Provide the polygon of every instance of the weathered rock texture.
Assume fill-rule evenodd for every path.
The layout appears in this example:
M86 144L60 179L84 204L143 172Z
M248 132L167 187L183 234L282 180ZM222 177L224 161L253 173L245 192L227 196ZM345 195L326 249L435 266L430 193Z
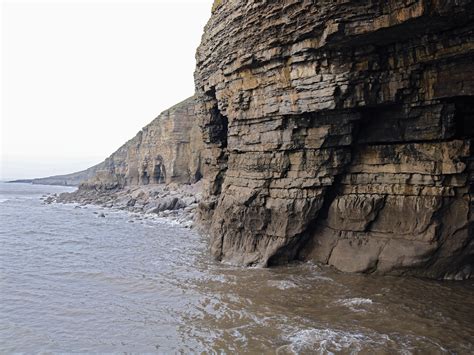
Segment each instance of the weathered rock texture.
M83 171L62 175L32 179L15 180L11 182L18 182L49 185L81 186L82 190L89 190L103 191L121 189L127 186L136 186L167 183L188 184L196 182L201 179L201 154L204 144L195 111L196 102L193 96L163 112L149 124L142 129L137 135L122 146L104 161Z
M103 162L87 170L89 172L87 180L83 181L77 190L71 193L64 193L45 198L46 203L58 202L65 203L93 204L111 208L116 208L146 214L147 218L155 216L170 218L187 227L191 227L197 205L200 199L201 183L201 152L203 148L202 136L195 113L196 100L192 97L166 110Z
M166 183L192 183L201 179L200 156L203 144L197 120L194 113L195 103L194 98L192 97L161 113L158 117L145 127L132 139L127 142L103 162L95 172L94 176L81 184L80 190L108 190L121 189L127 186L131 186Z
M197 53L196 86L205 144L204 162L205 190L199 218L210 227L212 253L220 260L249 265L271 265L295 259L312 260L332 265L343 271L409 274L440 278L464 278L470 276L473 259L473 211L472 184L474 180L473 146L474 122L474 2L464 0L316 1L304 0L226 0L217 2Z

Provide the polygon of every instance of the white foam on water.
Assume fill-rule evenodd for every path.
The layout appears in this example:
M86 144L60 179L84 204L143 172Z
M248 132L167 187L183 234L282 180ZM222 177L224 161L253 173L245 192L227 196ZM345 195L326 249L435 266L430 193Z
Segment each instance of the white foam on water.
M297 286L294 282L287 280L272 280L267 282L270 287L274 287L281 290L284 290L292 288L296 288Z
M309 277L313 280L318 280L323 281L334 282L334 280L332 278L324 276L316 275Z
M320 329L312 328L298 331L290 335L287 339L290 343L277 349L277 353L293 353L297 354L303 352L310 352L320 354L334 354L343 351L349 351L352 353L357 353L369 347L374 347L379 348L391 341L388 335L382 334L378 334L375 338L361 333L345 331L333 329Z
M0 199L0 203L3 203L9 201L9 199Z
M369 304L373 304L373 302L371 299L365 298L351 298L347 299L343 299L338 301L338 303L348 307L355 306L365 305Z
M335 302L336 303L343 306L347 307L351 310L355 312L359 312L364 311L364 309L359 307L361 307L374 304L372 300L367 298L359 298L358 297L354 298L342 299Z

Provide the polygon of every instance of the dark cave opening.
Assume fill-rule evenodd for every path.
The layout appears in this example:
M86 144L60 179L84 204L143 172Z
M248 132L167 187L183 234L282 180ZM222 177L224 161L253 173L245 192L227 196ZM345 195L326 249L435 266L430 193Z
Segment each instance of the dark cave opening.
M214 154L219 170L210 188L210 193L213 195L220 195L223 182L225 178L227 167L228 154L227 150L228 142L228 118L224 115L223 115L218 106L218 102L215 87L211 87L206 93L207 98L208 110L207 122L205 124L203 128L203 133L206 144L210 144L215 145L220 148L218 152L217 150Z
M199 169L195 172L194 177L194 182L198 182L199 181L203 178L203 176L200 170Z
M163 183L165 182L166 178L166 171L165 167L163 163L163 160L161 156L158 156L155 163L153 171L153 182L158 184Z
M207 94L212 100L214 104L213 105L209 112L210 116L210 121L208 126L208 130L209 138L208 136L209 143L213 143L218 145L222 148L227 148L228 126L228 118L222 114L218 107L218 101L217 103L215 88L212 88Z
M455 123L455 134L456 138L474 138L474 96L460 96L453 99L452 102L455 106L455 113L454 117Z
M150 177L147 171L143 171L141 179L141 183L144 185L148 185L150 180Z

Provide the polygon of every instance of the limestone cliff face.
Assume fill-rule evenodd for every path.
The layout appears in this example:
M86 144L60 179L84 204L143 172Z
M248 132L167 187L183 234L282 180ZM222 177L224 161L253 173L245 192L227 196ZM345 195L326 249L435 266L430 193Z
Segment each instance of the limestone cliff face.
M204 199L200 207L201 220L208 225L212 239L212 252L218 259L248 265L271 265L295 259L311 260L332 265L343 271L422 275L439 278L465 278L470 276L473 259L473 212L472 185L474 181L473 143L474 129L474 2L465 0L316 1L306 0L223 0L216 3L198 51L195 78L205 149L203 156L205 183Z
M159 114L157 118L145 127L132 139L127 142L102 163L96 171L94 176L81 184L81 189L107 190L120 189L126 186L143 185L162 183L191 183L201 179L200 164L200 154L203 144L200 131L194 110L196 101L192 97Z

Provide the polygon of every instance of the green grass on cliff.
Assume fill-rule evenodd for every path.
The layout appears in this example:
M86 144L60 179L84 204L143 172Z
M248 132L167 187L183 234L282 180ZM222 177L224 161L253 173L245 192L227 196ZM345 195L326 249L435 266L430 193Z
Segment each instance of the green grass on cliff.
M214 0L214 2L212 8L212 12L214 12L218 7L222 5L223 1L224 0Z

